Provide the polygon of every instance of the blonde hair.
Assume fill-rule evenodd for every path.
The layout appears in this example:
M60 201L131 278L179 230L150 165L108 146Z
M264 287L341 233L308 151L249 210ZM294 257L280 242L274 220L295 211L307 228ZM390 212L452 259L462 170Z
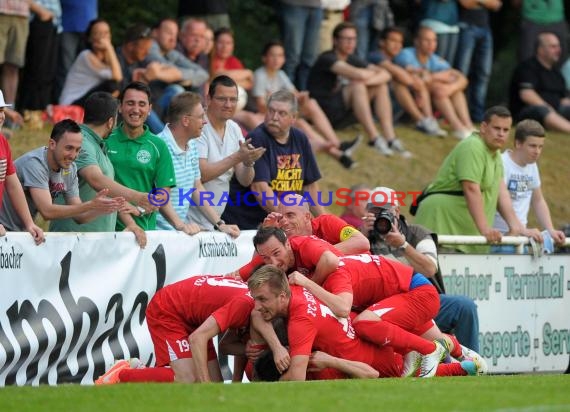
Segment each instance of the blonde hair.
M287 277L284 271L273 265L266 265L257 269L248 280L248 287L251 291L256 290L263 286L264 284L268 284L271 291L276 295L281 294L279 293L284 292L288 298L291 294L291 293Z

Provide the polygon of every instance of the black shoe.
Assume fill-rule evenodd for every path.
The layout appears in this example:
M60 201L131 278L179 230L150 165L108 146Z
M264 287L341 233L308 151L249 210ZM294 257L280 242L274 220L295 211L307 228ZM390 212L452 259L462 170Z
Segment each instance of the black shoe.
M338 160L343 166L343 167L347 169L351 169L355 167L356 166L356 162L347 155L345 154L343 154Z
M353 140L341 142L339 148L339 150L343 151L347 156L351 156L354 151L358 146L362 140L362 136L361 135L357 135Z

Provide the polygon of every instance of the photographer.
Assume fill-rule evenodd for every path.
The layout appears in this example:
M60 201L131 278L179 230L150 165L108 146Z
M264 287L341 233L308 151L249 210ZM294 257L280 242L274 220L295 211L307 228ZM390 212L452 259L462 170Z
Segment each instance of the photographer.
M479 347L479 324L476 304L469 297L445 295L444 285L438 265L437 244L437 236L420 225L408 224L405 219L400 213L398 199L394 190L384 187L378 187L372 190L373 195L367 206L367 214L362 217L363 223L360 229L370 240L372 254L381 255L399 260L412 266L416 272L424 274L434 285L440 293L441 308L434 321L443 332L453 332L463 345L477 352Z

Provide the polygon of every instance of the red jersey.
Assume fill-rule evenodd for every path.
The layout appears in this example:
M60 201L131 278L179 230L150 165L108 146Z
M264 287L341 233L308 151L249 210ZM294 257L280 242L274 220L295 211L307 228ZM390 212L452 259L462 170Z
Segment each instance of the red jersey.
M338 269L329 275L323 284L323 288L336 295L343 292L353 293L353 306L354 310L360 311L388 297L409 291L411 279L413 274L413 268L397 261L374 255L362 254L360 255L340 256Z
M296 270L310 277L314 271L317 263L324 251L328 250L341 257L342 253L335 248L332 244L317 237L313 236L295 236L288 239L290 244L295 258L295 267L290 270L292 271ZM258 266L263 265L263 260L259 255L255 254L250 262L240 268L239 271L241 278L246 282L253 272Z
M185 321L186 325L198 327L211 315L215 318L221 330L225 331L229 328L239 328L246 327L249 323L249 318L254 306L254 302L250 295L246 283L221 276L206 275L189 278L164 287L156 293L149 304L149 308L155 305L159 305L161 309L169 311Z
M335 215L327 214L317 216L311 220L312 234L317 237L324 240L333 245L341 242L351 237L355 233L359 231L348 224L343 220Z
M11 151L7 139L0 133L0 210L2 207L2 201L4 189L5 187L6 177L16 173L16 170L12 160Z
M401 360L390 347L378 347L362 340L357 337L350 319L336 317L330 309L305 289L299 286L291 286L291 296L287 321L289 348L290 356L310 356L312 351L319 350L340 358L362 362L367 364L379 371L381 376L400 376L401 370Z
M294 271L296 270L305 275L311 277L322 254L326 251L331 251L337 256L342 256L341 252L328 242L315 236L296 236L288 238L295 258L295 267L289 271Z

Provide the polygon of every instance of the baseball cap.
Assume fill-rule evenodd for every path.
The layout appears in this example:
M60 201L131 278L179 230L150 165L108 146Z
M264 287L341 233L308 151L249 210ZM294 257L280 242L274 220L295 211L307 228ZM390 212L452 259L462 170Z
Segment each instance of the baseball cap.
M363 193L367 195L365 199L361 200L365 200L370 197L371 191L366 184L356 184L350 187L350 192L349 196L352 201L356 200L358 194L359 200Z
M393 189L385 187L377 187L372 189L370 195L370 199L367 206L367 210L375 207L384 208L389 208L395 206L399 206L398 200L396 196L396 193Z
M137 23L127 29L124 36L124 44L134 42L138 40L145 39L151 39L152 30L147 26L141 23Z
M12 107L12 104L7 104L4 99L3 93L0 89L0 108L8 107Z

